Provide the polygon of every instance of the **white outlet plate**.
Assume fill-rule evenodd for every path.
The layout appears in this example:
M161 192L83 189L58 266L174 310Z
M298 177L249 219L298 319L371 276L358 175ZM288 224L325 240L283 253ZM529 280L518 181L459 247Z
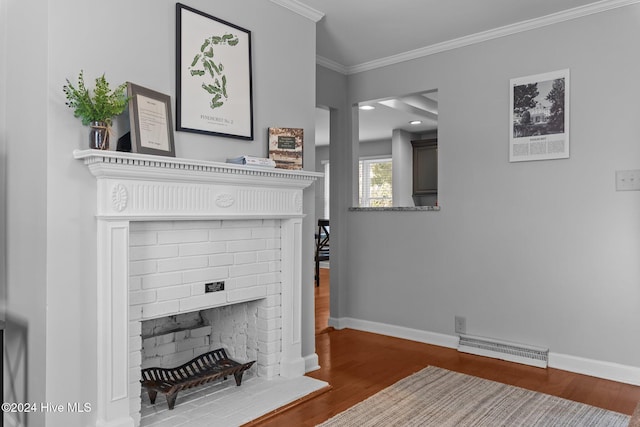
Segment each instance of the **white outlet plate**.
M616 191L640 191L640 170L623 170L621 171L616 171Z

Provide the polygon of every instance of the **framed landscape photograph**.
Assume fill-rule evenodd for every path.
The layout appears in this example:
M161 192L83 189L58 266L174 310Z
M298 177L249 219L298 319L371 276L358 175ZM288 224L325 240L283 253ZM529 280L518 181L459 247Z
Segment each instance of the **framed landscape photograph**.
M510 128L509 161L512 162L569 158L569 69L512 79L510 83Z
M176 9L176 130L249 140L253 140L252 70L251 57L251 32L245 29L177 2Z
M170 96L127 82L127 88L129 99L129 112L131 131L131 152L175 157L175 151L171 107L171 101Z
M275 161L277 168L295 170L301 170L303 167L303 154L304 132L303 128L268 128L269 158Z

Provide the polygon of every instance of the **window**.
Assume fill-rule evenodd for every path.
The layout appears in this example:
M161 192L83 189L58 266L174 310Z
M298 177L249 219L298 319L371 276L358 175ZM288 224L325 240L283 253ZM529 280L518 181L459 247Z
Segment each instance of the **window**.
M384 159L361 159L359 163L359 201L360 207L392 207L392 159L386 158Z

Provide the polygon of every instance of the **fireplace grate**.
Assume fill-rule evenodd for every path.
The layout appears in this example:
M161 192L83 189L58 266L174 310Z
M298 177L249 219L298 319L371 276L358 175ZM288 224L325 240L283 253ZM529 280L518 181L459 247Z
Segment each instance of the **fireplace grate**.
M166 368L154 367L143 369L141 383L147 390L151 403L155 404L158 391L166 395L167 403L170 410L174 408L175 402L179 391L195 387L220 379L225 379L230 375L234 375L237 387L241 385L243 373L252 366L255 361L240 363L228 358L224 349L221 348L201 355L176 368Z

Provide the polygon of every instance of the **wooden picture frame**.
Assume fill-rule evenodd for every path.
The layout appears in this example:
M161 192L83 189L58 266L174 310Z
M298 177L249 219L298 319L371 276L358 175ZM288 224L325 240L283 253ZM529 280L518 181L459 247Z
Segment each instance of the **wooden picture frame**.
M127 88L129 99L129 111L131 130L131 152L164 156L175 157L175 150L170 96L155 91L132 83L127 81Z
M176 7L176 130L190 132L249 140L253 140L252 66L251 61L251 32L245 29L177 2Z

